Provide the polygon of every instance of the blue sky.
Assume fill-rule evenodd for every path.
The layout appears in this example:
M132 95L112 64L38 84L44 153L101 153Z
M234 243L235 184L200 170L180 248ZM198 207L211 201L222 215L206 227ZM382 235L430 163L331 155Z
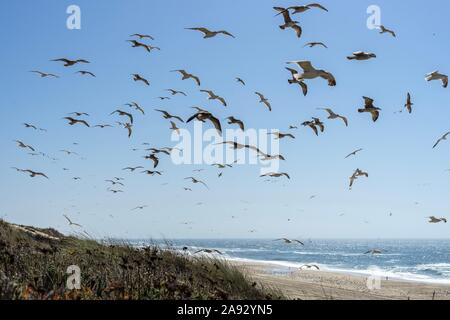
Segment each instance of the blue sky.
M450 184L450 144L443 143L435 150L430 149L438 137L450 130L449 89L443 89L438 82L426 83L423 75L432 71L450 72L449 46L446 35L450 23L443 15L450 7L446 1L428 1L425 7L421 1L321 1L330 11L310 10L299 17L304 33L299 41L291 30L280 31L281 17L276 17L272 7L299 4L295 1L271 1L249 0L244 2L220 1L48 1L3 1L0 6L2 72L0 146L3 151L0 161L0 215L13 222L44 227L49 226L71 233L62 215L67 214L96 236L172 238L269 238L282 236L312 238L449 238L447 225L427 225L425 216L450 216L448 191ZM138 173L129 174L120 170L129 165L150 165L141 159L144 153L129 150L147 141L157 147L171 146L169 123L151 110L161 108L186 118L191 115L194 104L203 106L222 119L231 115L243 120L251 128L287 130L289 125L298 125L314 116L326 117L317 107L329 107L349 118L350 126L346 128L339 122L326 120L326 133L317 138L305 127L294 132L296 141L281 141L281 152L287 159L280 168L291 175L293 180L263 183L257 166L239 166L226 171L222 179L217 179L217 170L208 168L197 177L208 182L212 190L189 185L183 179L202 166L173 166L168 158L161 162L162 177L147 177ZM137 116L134 137L129 141L123 129L91 129L67 126L61 118L73 111L88 111L90 123L112 123L119 118L108 115L119 106L130 101L137 101L148 111L145 117ZM333 89L322 80L309 81L309 96L303 97L298 88L287 84L286 61L311 60L316 67L332 72L338 81ZM203 89L211 89L226 98L230 105L227 109L214 102L208 102L195 84L168 71L181 68L201 77ZM383 24L397 32L397 39L366 28L367 6L380 5ZM142 49L132 49L125 41L135 32L152 34L156 39L150 43L163 49L149 54ZM66 68L49 60L61 57L88 59L92 64L81 67L96 73L95 79L74 75L80 67ZM374 98L376 105L383 109L380 119L375 125L367 115L357 114L363 95ZM82 30L66 29L66 8L73 3L81 7ZM197 33L183 28L201 26L215 30L226 29L237 38L219 37L205 40ZM14 144L16 138L60 159L55 162L39 157L32 157ZM125 177L125 194L111 195L104 180L116 176ZM375 52L378 59L365 62L346 61L346 56L358 50ZM11 170L11 166L47 172L51 180L33 179ZM370 178L358 180L353 191L348 191L348 178L357 167L369 172ZM189 95L162 102L155 98L164 95L166 87L186 91ZM407 91L413 93L414 114L393 114L403 106ZM261 91L271 100L274 110L271 114L260 105L253 91ZM41 79L27 71L36 69L59 74L61 79ZM131 81L130 73L140 73L152 82L149 88ZM25 121L47 129L48 133L39 133L20 126ZM308 41L324 41L330 49L302 47ZM60 153L61 148L77 151L85 160ZM366 149L355 158L344 160L345 155L358 148ZM150 205L138 214L129 210L139 205ZM246 81L247 87L239 86L233 79L238 76ZM71 180L75 175L83 178L79 183ZM193 187L193 193L183 191L182 187Z

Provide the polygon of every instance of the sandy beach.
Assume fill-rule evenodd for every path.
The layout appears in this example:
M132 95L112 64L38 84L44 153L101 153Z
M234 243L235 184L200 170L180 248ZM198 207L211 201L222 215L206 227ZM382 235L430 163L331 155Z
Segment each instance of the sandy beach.
M284 272L279 272L280 266L268 263L231 261L231 263L236 266L250 277L254 281L264 286L268 286L279 290L290 299L315 300L406 300L450 300L450 285L443 285L431 283L414 282L385 279L381 280L380 285L378 289L370 290L368 286L368 277L362 275L323 271L300 270L293 268L285 268Z

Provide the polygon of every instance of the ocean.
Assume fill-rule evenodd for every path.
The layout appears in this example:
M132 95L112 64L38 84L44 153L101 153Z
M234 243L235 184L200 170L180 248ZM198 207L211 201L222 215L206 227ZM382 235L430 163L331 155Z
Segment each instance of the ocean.
M261 262L274 264L273 273L287 273L306 264L316 264L324 271L338 272L363 275L402 280L446 284L450 284L450 240L311 240L305 241L305 247L298 244L285 244L279 241L269 240L237 240L132 240L131 244L138 246L155 244L175 250L180 250L184 247L189 247L188 253L192 254L196 251L204 248L220 250L223 254L223 258L236 261ZM378 255L363 254L372 249L382 249L385 253Z

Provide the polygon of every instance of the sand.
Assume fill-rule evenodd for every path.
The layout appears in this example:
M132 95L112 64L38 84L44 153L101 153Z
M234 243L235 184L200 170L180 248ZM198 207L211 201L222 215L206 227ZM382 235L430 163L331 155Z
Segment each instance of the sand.
M450 300L450 285L443 285L431 283L403 281L386 279L371 281L368 287L368 276L324 271L318 271L300 270L292 268L285 268L281 270L280 266L272 265L268 263L246 262L240 262L232 261L231 263L236 266L253 280L263 286L280 290L288 299L317 300L429 300Z

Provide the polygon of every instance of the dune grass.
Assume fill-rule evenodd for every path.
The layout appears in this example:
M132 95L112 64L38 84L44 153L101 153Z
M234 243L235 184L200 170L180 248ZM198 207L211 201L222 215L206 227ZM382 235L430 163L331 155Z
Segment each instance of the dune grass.
M224 261L205 257L192 258L170 250L162 250L155 246L137 249L127 245L108 244L86 239L67 237L52 229L39 229L13 225L0 220L0 299L56 299L121 300L125 299L136 300L154 299L175 300L183 299L192 300L241 300L281 299L281 294L269 288L264 288L250 280L233 266ZM67 276L67 268L72 265L77 265L81 271L81 290L68 290L66 286Z

